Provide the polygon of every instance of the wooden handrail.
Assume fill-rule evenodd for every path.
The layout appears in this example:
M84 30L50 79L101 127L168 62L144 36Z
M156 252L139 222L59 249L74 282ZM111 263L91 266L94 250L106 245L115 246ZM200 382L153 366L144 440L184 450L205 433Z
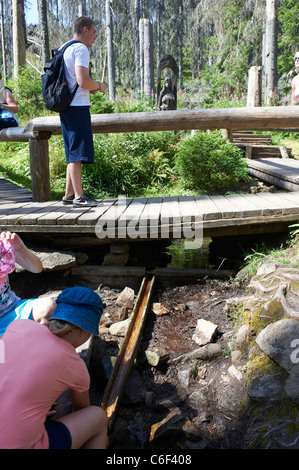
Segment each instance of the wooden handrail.
M144 112L128 113L100 114L91 115L93 133L146 132L203 129L227 129L230 133L233 129L252 130L285 130L299 132L299 106L287 106L285 107L264 107L224 108L206 109ZM0 141L29 141L33 201L46 201L50 199L49 152L48 141L52 135L61 135L60 117L56 116L38 117L29 121L26 127L11 128L0 131Z
M294 129L299 127L299 107L295 106L288 106L284 107L221 108L209 109L183 110L160 112L162 111L146 112L101 114L91 115L93 133L147 132L154 131L206 129L270 129L283 128ZM61 134L61 129L59 116L35 118L28 123L25 129L26 132L37 131L49 131L53 134Z

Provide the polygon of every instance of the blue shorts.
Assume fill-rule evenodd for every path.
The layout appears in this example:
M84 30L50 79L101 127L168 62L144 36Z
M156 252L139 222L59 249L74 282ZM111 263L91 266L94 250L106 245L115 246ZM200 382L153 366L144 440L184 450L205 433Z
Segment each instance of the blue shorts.
M0 315L0 336L4 333L9 324L13 321L17 319L28 319L33 320L32 312L33 302L37 299L28 299L26 300L19 300L15 305L13 310L11 310L7 313Z
M63 138L64 142L66 159L67 163L76 162L80 161L82 163L94 163L94 148L90 112L89 106L70 106L60 114L60 118Z
M48 434L49 440L49 449L71 449L72 445L72 438L69 430L65 424L60 421L52 420L46 420L45 425L46 430Z

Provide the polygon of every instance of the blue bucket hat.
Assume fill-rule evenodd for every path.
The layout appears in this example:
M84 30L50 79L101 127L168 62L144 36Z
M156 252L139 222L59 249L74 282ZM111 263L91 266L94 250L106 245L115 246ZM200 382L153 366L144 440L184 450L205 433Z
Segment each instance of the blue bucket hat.
M103 304L100 296L90 289L85 287L74 287L65 289L56 300L57 305L52 316L49 321L54 320L54 319L67 321L94 335L98 335L99 324L101 316L103 312Z

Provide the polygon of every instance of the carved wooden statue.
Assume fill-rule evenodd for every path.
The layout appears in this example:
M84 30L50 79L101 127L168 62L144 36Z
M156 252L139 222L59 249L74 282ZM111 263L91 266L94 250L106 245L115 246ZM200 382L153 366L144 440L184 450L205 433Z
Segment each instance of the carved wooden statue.
M170 55L166 55L161 59L158 67L157 78L157 111L177 110L177 87L176 85L178 73L178 68L175 59ZM164 79L162 91L161 88L161 71L167 68L172 70L174 77L172 81L168 76Z

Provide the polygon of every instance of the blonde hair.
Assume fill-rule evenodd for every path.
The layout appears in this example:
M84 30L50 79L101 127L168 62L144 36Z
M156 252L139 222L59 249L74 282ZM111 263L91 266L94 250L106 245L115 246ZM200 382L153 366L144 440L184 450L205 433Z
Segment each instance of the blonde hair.
M63 337L75 329L79 329L79 327L73 324L63 320L53 319L54 320L48 321L46 325L51 332L55 335L59 337Z

